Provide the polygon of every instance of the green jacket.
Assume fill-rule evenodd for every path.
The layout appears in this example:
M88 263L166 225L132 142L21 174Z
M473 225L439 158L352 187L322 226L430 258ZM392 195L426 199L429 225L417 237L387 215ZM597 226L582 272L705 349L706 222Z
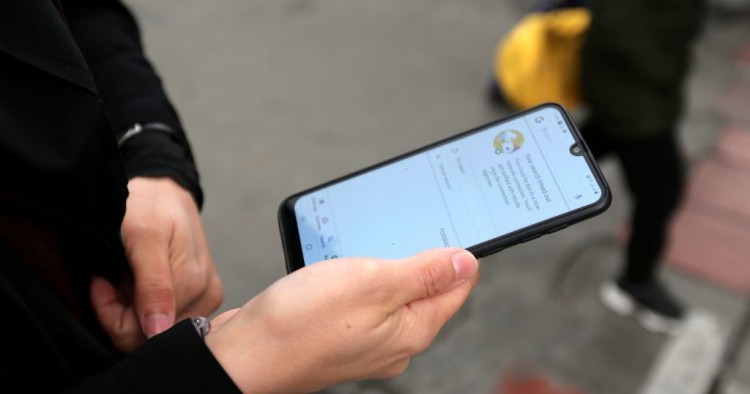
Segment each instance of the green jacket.
M682 112L685 81L692 57L692 46L701 28L705 13L704 0L591 0L592 23L583 47L582 80L584 98L601 132L614 139L623 140L641 139L673 131Z

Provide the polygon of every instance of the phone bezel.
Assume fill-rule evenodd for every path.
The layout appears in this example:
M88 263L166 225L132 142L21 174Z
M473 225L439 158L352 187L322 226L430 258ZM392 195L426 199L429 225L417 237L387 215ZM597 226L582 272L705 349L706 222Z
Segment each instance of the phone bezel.
M494 126L518 118L547 107L553 107L561 113L575 140L585 150L581 154L591 169L602 192L599 200L594 203L484 242L465 248L478 258L487 256L507 248L556 231L604 212L611 204L611 192L606 180L581 135L570 113L562 106L556 103L544 103L511 115L451 136L345 175L294 194L284 199L279 206L278 219L287 272L290 273L305 266L294 208L295 203L301 196L374 170L408 157L412 156Z

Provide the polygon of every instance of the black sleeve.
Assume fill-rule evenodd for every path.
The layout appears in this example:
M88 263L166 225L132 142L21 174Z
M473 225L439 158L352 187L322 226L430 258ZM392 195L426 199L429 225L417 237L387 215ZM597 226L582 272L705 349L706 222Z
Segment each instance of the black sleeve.
M97 88L106 106L118 139L136 123L160 122L169 126L174 132L150 131L137 134L120 147L129 178L136 176L169 176L192 193L200 208L204 197L199 184L199 177L189 143L178 116L165 92L159 77L150 63L145 57L136 20L128 9L117 0L63 0L63 8L69 28L93 73Z
M107 393L111 394L144 393L241 393L206 346L203 339L199 337L190 320L186 319L179 323L169 330L149 340L134 353L106 372L85 380L67 392L70 393Z
M130 355L123 355L108 344L104 333L99 333L98 323L81 321L80 313L72 313L64 295L40 276L34 262L38 253L17 253L25 250L0 235L0 310L12 320L12 324L0 324L0 338L8 339L0 352L0 393L106 393L110 394L157 393L239 393L238 389L198 334L189 319L182 320L166 331L148 340ZM49 228L42 227L27 233L36 235L37 243L50 252L40 254L45 257L53 253L52 243L44 238ZM15 222L22 232L27 225L17 218L0 212L0 230L8 225Z

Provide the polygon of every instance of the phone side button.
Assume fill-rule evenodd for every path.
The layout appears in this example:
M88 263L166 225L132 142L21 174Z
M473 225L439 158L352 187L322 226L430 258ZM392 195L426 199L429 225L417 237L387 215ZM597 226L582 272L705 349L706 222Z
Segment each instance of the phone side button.
M538 234L531 236L527 238L522 239L520 242L521 243L525 243L532 240L539 238L545 234Z
M567 224L565 224L554 228L547 231L547 234L550 234L566 228L570 225Z

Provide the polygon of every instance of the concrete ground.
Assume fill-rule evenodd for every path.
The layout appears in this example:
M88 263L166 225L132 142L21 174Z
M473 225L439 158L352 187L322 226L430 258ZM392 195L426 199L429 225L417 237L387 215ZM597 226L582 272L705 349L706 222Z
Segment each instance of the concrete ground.
M154 61L191 137L207 197L203 212L212 251L227 289L224 309L238 307L285 273L276 219L277 204L288 194L500 117L508 113L487 103L485 95L495 44L528 8L528 2L479 0L346 1L342 0L225 0L221 2L127 0L141 20L147 52ZM614 205L602 216L483 260L481 282L467 303L426 352L415 358L406 374L389 381L351 383L329 389L330 393L510 393L508 380L538 377L559 392L618 393L656 392L677 393L700 392L717 370L720 358L743 316L748 297L667 264L664 275L676 293L704 317L701 340L688 343L687 350L696 361L675 367L670 354L686 354L683 342L646 332L634 322L606 311L597 300L598 285L616 271L622 254L616 235L627 222L629 203L616 163L605 162L602 167L614 191ZM738 80L750 81L749 70L738 65L735 54L750 43L748 17L733 13L711 16L697 49L696 64L690 81L688 110L683 125L684 146L693 164L701 160L729 121L720 104L727 90ZM750 385L750 351L742 351L728 378L735 393ZM663 384L677 373L681 382L692 382L692 391Z

